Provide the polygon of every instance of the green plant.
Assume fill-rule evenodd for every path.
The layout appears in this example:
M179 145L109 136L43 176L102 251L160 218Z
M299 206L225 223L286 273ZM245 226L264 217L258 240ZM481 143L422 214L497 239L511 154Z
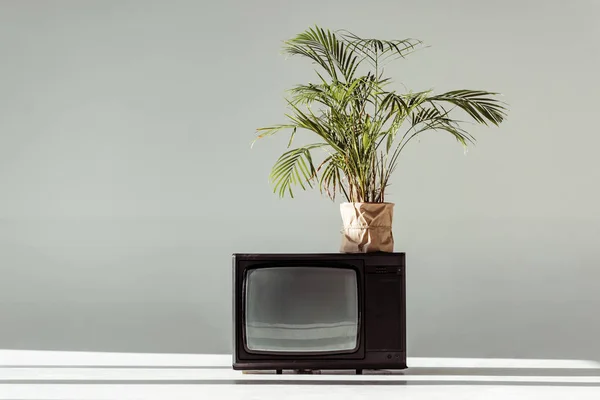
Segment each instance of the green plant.
M272 169L270 176L275 192L284 197L286 193L293 197L292 186L297 185L303 189L316 185L333 200L339 192L350 202L385 202L385 192L403 149L416 136L427 131L445 131L451 134L464 146L476 140L461 126L462 122L452 117L456 109L464 111L475 123L499 125L506 116L505 104L496 99L497 93L478 90L457 90L439 94L429 91L402 93L389 89L391 79L383 76L384 65L391 60L404 57L421 47L423 42L414 39L396 40L365 39L347 31L333 32L315 26L284 42L284 54L309 58L321 71L316 71L320 83L299 85L288 91L287 101L290 111L286 115L289 123L259 128L257 139L272 135L284 130L290 130L289 149L298 130L306 130L315 133L320 141L288 150L279 157ZM324 150L322 160L315 157L315 150Z

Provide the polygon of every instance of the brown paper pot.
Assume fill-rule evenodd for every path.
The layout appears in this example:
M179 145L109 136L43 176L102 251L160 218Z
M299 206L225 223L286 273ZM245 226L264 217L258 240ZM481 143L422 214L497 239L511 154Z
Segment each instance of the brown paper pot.
M392 231L393 211L394 203L343 203L339 205L343 223L342 240L340 251L344 253L393 252L394 244Z

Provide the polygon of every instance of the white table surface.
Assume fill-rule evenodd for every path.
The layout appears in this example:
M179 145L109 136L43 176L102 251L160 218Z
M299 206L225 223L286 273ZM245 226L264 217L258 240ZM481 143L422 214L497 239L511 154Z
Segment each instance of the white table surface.
M365 375L354 375L352 371L323 371L319 374L300 375L289 372L279 376L270 371L247 374L231 370L231 355L135 354L0 350L0 399L210 399L214 398L235 399L362 399L366 398L387 399L587 399L600 400L600 363L587 360L542 360L427 358L409 358L407 371L365 371Z

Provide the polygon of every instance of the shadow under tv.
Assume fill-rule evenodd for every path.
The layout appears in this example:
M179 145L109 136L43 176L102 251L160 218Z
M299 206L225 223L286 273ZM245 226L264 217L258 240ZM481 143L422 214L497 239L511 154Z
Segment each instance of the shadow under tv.
M406 326L405 253L363 253L233 254L233 369L238 370L275 370L278 374L285 370L354 370L360 374L365 369L406 369Z

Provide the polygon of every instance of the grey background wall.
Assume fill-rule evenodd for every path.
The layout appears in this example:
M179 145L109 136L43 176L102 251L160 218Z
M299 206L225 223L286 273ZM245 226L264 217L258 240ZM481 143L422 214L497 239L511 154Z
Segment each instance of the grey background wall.
M389 38L417 37L432 46L395 65L388 72L411 90L480 88L502 92L511 107L509 119L500 129L473 129L480 142L465 155L453 139L442 135L426 135L406 150L389 195L396 204L395 233L398 251L408 252L409 356L600 358L600 250L600 163L597 157L600 140L597 129L600 4L592 0L564 1L290 1L0 1L0 341L0 348L151 352L228 352L230 348L230 254L234 252L338 251L339 207L314 192L303 193L294 201L275 198L267 181L268 170L285 145L286 138L269 140L249 149L257 126L283 121L283 90L313 77L310 64L280 56L280 42L316 23L334 29L346 28L366 36Z

